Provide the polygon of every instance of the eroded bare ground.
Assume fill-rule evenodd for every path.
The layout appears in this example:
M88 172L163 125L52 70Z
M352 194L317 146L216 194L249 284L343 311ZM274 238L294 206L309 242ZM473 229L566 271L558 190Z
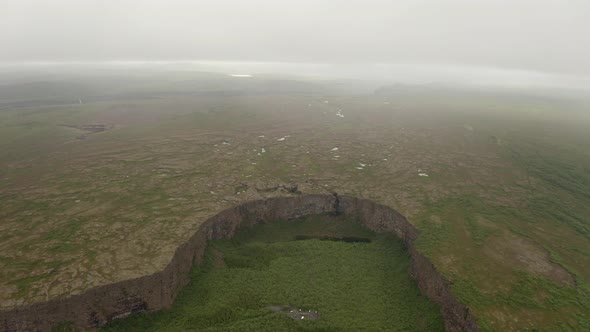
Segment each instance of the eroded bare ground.
M208 216L240 202L278 195L334 192L370 199L396 208L428 235L447 234L445 239L433 241L437 248L429 253L441 270L451 278L467 278L484 292L510 290L515 280L513 270L521 270L568 287L590 278L587 240L566 225L558 226L546 220L529 225L531 240L513 232L523 224L516 218L509 224L492 219L473 225L458 210L446 209L426 213L430 207L458 197L472 197L484 205L516 210L526 208L531 195L548 194L536 178L505 156L501 140L509 139L508 130L486 112L465 113L472 105L433 109L432 104L413 106L382 96L276 96L174 97L155 100L119 103L99 103L46 110L54 122L41 125L42 135L5 132L14 140L2 146L0 182L0 309L82 292L92 287L161 270L168 262L176 247L190 236ZM516 312L511 308L476 306L473 311L498 329L506 326ZM110 128L79 140L63 123L79 126L109 122ZM7 125L22 130L23 123L37 122L35 113L11 119L6 112ZM562 255L560 264L548 253L547 247ZM552 239L568 238L568 246L552 243ZM536 326L533 317L518 327ZM554 237L545 228L550 226L558 229ZM482 276L468 272L476 269Z
M484 247L484 253L495 261L496 264L501 264L510 267L517 267L533 274L540 275L552 280L560 284L573 285L575 281L574 276L558 264L551 261L549 254L546 250L528 239L517 236L511 233L505 232L502 235L490 240Z

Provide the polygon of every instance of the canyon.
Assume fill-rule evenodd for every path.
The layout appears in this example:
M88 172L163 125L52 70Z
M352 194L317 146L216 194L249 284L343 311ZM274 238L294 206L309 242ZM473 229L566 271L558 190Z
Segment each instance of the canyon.
M415 248L414 243L419 234L416 228L402 215L393 209L366 199L334 194L299 195L271 198L247 202L222 211L202 223L197 232L177 248L171 260L163 270L149 275L97 287L80 294L32 304L0 312L0 330L9 332L18 331L49 331L55 326L63 322L71 322L73 326L83 329L94 330L115 319L145 311L155 311L170 307L181 290L189 281L189 273L192 267L201 263L208 240L231 238L241 228L281 219L291 220L307 216L325 214L342 214L353 217L369 229L378 233L391 232L402 240L411 260L410 273L422 293L440 307L447 331L479 331L476 320L469 308L456 299L451 293L451 282L445 278L427 258Z

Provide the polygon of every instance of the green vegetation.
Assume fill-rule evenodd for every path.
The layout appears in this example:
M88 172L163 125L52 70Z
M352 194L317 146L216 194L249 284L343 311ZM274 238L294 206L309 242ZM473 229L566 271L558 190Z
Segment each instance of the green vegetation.
M529 175L543 181L544 188L538 188L531 193L530 209L537 218L543 218L574 229L578 233L590 240L590 182L590 155L578 151L568 146L559 145L540 142L531 142L521 139L512 143L509 148L509 157L528 171ZM544 191L539 192L539 189L544 189L551 192L550 196Z
M509 311L516 312L521 325L547 330L584 330L590 325L590 291L587 283L589 272L588 266L580 263L589 260L590 254L587 249L587 241L590 235L589 203L590 183L590 156L570 147L562 141L551 140L551 144L540 139L530 142L520 133L518 137L506 137L501 151L504 156L527 171L528 185L523 186L526 196L517 196L521 201L520 206L512 206L476 196L450 196L436 202L426 203L428 207L416 219L422 232L417 244L419 249L431 257L453 281L453 293L476 313L483 330L497 330L516 324L500 325L498 317ZM539 264L553 272L536 268ZM496 257L493 263L489 263L490 256ZM573 318L566 320L562 318L568 315ZM521 240L515 240L517 235Z
M296 221L281 221L257 226L239 233L232 240L214 241L208 248L204 265L193 270L191 283L183 290L172 309L152 314L143 314L113 322L105 331L177 331L190 330L227 331L345 331L368 330L431 331L443 330L443 323L438 308L421 295L408 274L409 258L400 241L390 235L375 235L356 223L333 217L311 217ZM319 320L295 320L282 313L275 313L265 307L275 305L290 305L298 309L319 311ZM371 243L349 243L333 241L310 240L294 241L296 235L317 236L350 236L372 239Z
M582 330L590 321L590 290L583 277L588 269L575 269L570 266L580 257L588 257L588 253L582 250L577 241L542 246L538 244L540 236L537 232L555 221L544 212L556 212L549 207L530 205L524 210L495 205L473 197L452 198L433 204L418 220L422 233L417 243L419 250L430 256L453 281L453 293L462 302L468 305L476 314L483 330L490 331L498 330L502 326L488 316L488 312L517 312L522 324L532 325L545 328L559 330ZM553 272L540 272L536 268L537 264L563 272L557 275ZM554 320L558 321L567 314L575 313L575 318L555 324ZM516 234L527 240L514 240ZM486 220L486 224L479 223L479 218ZM569 275L573 278L568 281L564 278ZM490 263L490 254L495 259ZM573 225L564 223L567 228ZM521 261L516 257L525 257Z

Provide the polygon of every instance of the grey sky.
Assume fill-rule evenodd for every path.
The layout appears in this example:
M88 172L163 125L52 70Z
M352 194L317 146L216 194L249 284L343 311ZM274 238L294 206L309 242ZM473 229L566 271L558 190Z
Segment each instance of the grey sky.
M0 62L31 61L172 60L181 59L238 61L379 64L421 64L464 65L528 70L590 76L590 1L586 0L343 0L298 0L294 1L264 0L237 1L223 0L16 0L0 0Z

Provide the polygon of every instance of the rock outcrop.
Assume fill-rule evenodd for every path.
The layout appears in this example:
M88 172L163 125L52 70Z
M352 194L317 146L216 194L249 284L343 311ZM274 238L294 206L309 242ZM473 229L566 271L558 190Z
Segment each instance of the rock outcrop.
M101 326L112 320L142 311L153 311L170 307L181 289L189 282L189 273L193 265L201 263L208 240L215 239L231 238L239 228L280 219L296 219L304 216L330 213L355 216L368 228L377 232L392 232L402 239L411 257L411 274L423 294L440 306L447 331L479 331L478 327L474 318L467 307L453 297L450 290L450 282L443 277L429 260L415 249L414 242L418 235L416 228L403 216L393 209L367 200L333 194L334 195L305 195L290 197L279 197L248 202L223 211L207 220L200 226L198 231L177 249L170 262L162 271L149 275L93 288L81 294L20 307L10 310L0 312L0 331L50 331L52 327L67 320L77 327L91 330Z

